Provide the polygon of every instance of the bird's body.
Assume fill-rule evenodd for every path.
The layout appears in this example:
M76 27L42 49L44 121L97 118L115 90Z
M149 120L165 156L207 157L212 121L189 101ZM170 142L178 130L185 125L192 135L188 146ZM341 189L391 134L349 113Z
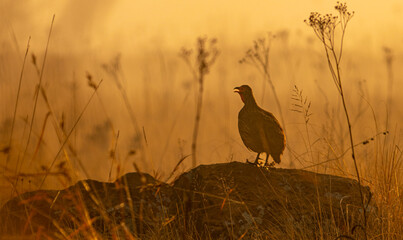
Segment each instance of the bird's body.
M284 150L285 146L285 136L282 128L277 120L272 113L266 111L259 107L254 99L252 91L250 87L246 85L240 86L242 87L235 88L240 95L245 105L240 111L238 115L238 127L241 138L246 147L258 154L254 164L257 164L261 153L267 153L265 166L267 165L268 157L271 155L273 159L276 163L280 163L281 159L280 157Z

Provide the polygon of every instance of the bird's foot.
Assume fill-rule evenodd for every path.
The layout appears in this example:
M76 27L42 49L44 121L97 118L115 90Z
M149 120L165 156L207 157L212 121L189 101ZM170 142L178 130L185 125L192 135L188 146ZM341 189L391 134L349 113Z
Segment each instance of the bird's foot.
M259 162L254 161L256 162L250 162L247 158L246 163L257 166L259 166Z
M267 169L271 169L275 168L274 165L275 167L275 162L271 162L270 164L265 163L264 167Z

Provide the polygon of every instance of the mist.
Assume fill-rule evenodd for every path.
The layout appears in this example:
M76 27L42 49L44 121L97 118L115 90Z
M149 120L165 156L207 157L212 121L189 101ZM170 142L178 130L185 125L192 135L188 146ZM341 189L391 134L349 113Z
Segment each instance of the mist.
M232 92L233 87L248 83L254 89L259 105L277 115L277 111L269 88L264 89L264 79L253 67L240 65L239 61L257 38L273 36L270 55L270 70L283 110L288 134L287 147L282 167L298 168L312 165L304 161L305 135L302 117L291 110L293 89L296 84L313 105L310 123L313 129L312 138L318 142L327 135L330 143L336 145L332 154L338 156L347 149L345 123L341 114L339 99L326 64L323 47L305 22L311 12L333 12L335 2L314 0L308 1L231 1L131 1L127 0L115 1L23 1L1 0L0 5L0 118L1 132L0 147L8 144L22 63L29 37L30 47L24 72L13 138L16 143L9 165L13 170L17 162L22 165L21 170L28 172L38 171L52 162L60 148L56 127L62 121L66 132L73 128L69 143L76 152L69 161L70 171L75 173L74 181L83 178L110 180L135 169L134 165L147 172L165 176L174 168L179 159L190 154L197 88L191 72L179 56L180 48L195 48L197 36L217 38L220 54L205 81L205 96L201 119L198 156L201 164L252 159L255 155L244 147L237 131L237 115L242 106L241 98ZM381 3L364 1L348 1L348 7L356 13L347 29L342 68L349 107L353 114L353 125L357 141L363 141L383 131L390 131L396 138L396 144L401 143L402 131L400 125L403 121L402 97L398 90L403 88L403 72L399 67L403 62L403 2L388 0ZM37 66L41 68L53 14L55 16L42 82L55 117L46 117L49 110L44 100L39 96L38 108L33 126L32 142L26 148L26 138L38 81L37 67L32 62L32 54L37 60ZM136 124L132 119L118 84L126 91ZM102 81L95 95L90 99L94 91L88 84L89 78L97 84ZM363 160L369 155L370 149L363 147L360 151ZM64 184L48 180L47 187L56 188ZM22 187L24 191L34 188L39 180L33 180L31 185ZM182 171L191 167L190 160L180 166ZM43 130L43 145L36 147ZM25 159L18 155L27 150ZM339 166L331 166L333 171L339 171ZM387 66L388 56L394 60ZM324 142L319 149L327 149ZM351 163L342 166L351 169ZM1 162L4 166L5 158L1 156ZM139 141L144 145L140 151Z

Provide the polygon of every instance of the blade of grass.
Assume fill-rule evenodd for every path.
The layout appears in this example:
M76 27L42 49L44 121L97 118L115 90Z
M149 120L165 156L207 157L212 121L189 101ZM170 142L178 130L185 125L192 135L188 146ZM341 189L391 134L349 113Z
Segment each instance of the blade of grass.
M21 88L24 70L25 68L25 64L28 53L29 52L30 44L31 37L28 38L28 40L25 55L23 61L22 67L20 75L18 87L16 99L14 110L10 136L8 146L9 147L11 148L11 146L15 122L18 106L20 95ZM6 163L6 168L10 159L10 153L9 151L7 156Z
M39 190L41 189L50 171L60 154L70 137L77 125L81 119L89 104L95 95L99 87L103 80L100 80L100 81L95 90L94 91L80 114L69 132L66 137L59 149L50 166L47 168L46 173L39 186L38 189ZM87 171L83 168L82 170L86 172ZM88 175L88 173L85 174Z
M49 48L49 44L53 27L55 16L54 14L51 23L49 32L43 61L38 86L38 91L35 96L34 104L31 118L30 127L28 134L28 137L23 156L20 164L22 167L26 154L29 145L34 121L36 112L40 88L41 88L44 70L47 57L48 50ZM19 168L19 160L18 158L16 168L16 172Z

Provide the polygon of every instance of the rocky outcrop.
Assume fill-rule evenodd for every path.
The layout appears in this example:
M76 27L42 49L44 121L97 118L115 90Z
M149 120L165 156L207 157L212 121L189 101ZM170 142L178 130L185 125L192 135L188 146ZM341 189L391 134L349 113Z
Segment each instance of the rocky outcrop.
M293 169L267 169L237 162L220 164L202 165L181 175L170 185L159 181L147 174L139 173L129 173L112 183L107 183L90 180L81 181L66 189L58 191L36 191L23 194L7 202L0 211L0 234L15 235L40 235L56 238L84 238L90 236L107 239L117 237L123 238L138 237L142 239L283 239L332 239L343 234L348 234L354 226L363 224L362 213L357 181L345 178ZM361 187L367 203L370 197L369 189ZM366 211L370 213L376 208L368 206Z

